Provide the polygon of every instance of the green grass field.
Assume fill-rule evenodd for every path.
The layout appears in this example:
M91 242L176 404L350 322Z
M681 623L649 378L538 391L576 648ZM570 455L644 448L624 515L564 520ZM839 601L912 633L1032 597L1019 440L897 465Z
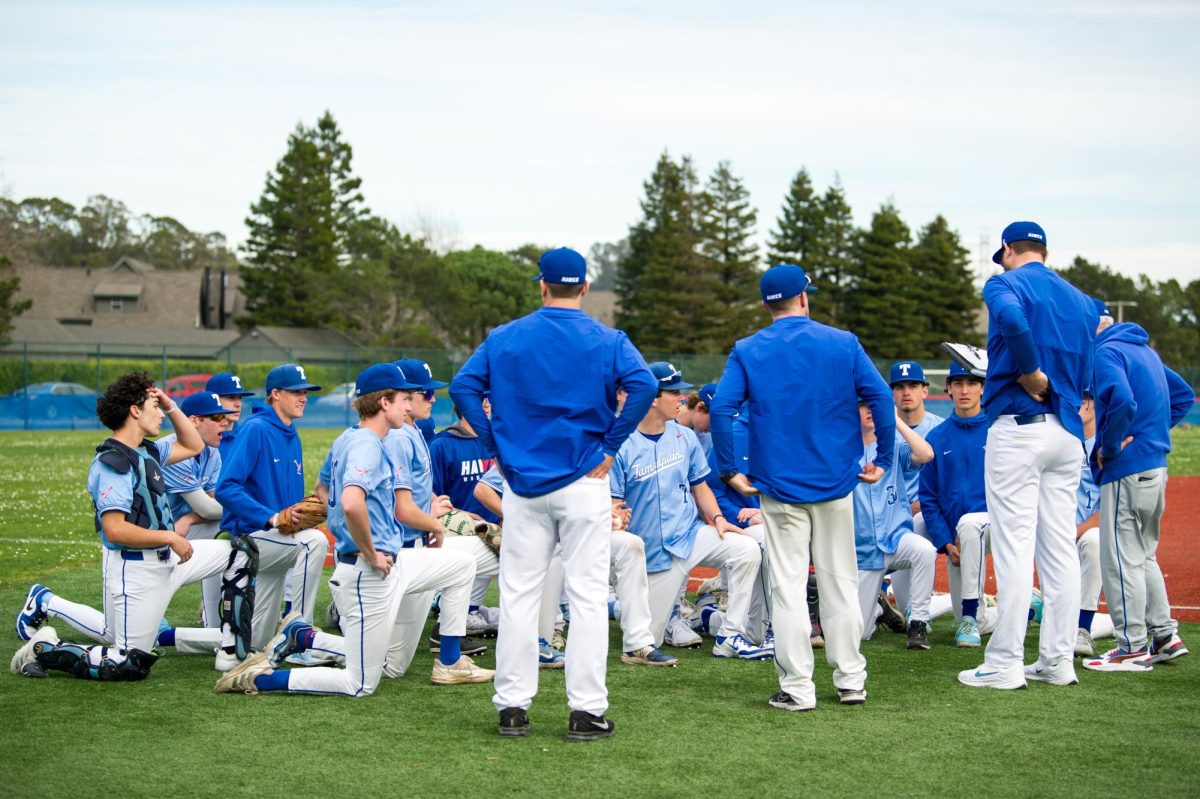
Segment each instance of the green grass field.
M56 796L67 790L123 796L440 796L696 796L700 795L1089 796L1098 792L1177 796L1200 795L1200 657L1188 657L1144 675L1098 674L1079 669L1081 685L1064 689L1034 684L1026 691L1007 693L966 689L955 682L955 671L978 665L982 653L954 648L951 625L943 620L934 624L932 652L908 653L903 637L881 631L863 647L869 663L869 702L862 707L838 707L826 664L817 664L818 711L802 715L770 710L764 702L778 686L771 664L717 661L703 650L685 652L678 670L623 666L611 655L608 680L616 737L590 745L568 745L563 739L566 715L563 673L543 672L528 739L499 740L488 686L436 687L427 683L433 655L420 651L408 677L382 684L375 696L364 700L285 696L213 696L211 659L169 654L142 685L96 684L58 675L38 681L0 675L0 758L9 764L3 796ZM7 477L0 495L0 621L14 615L34 578L77 601L100 603L97 551L84 479L95 433L0 433L0 468ZM1171 473L1200 474L1200 429L1176 431ZM181 625L195 618L200 589L193 585L177 595L168 616ZM310 476L335 432L305 431L304 438ZM19 642L7 621L0 651L5 664ZM1184 639L1200 646L1200 625L1183 625ZM620 644L614 624L613 654Z

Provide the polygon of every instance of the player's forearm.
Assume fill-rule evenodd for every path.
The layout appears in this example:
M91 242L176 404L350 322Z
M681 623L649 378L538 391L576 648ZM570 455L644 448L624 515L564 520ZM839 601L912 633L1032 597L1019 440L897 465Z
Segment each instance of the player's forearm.
M492 487L482 483L477 483L474 489L474 498L488 510L497 515L502 515L502 498Z
M405 526L431 533L437 533L443 530L441 523L434 517L419 508L412 499L411 491L399 490L396 493L396 503L395 514L398 521Z
M365 557L367 561L373 563L375 558L375 550L370 528L369 515L363 490L357 486L349 486L342 492L341 499L344 517L348 531L360 554Z
M178 539L177 534L169 530L152 530L138 526L126 521L124 513L119 511L104 513L101 520L106 539L111 543L130 548L150 548L168 545Z
M197 517L197 521L211 521L221 519L223 514L223 506L207 493L199 489L181 494Z
M175 430L177 437L166 465L173 464L200 454L205 446L198 430L183 413L177 403L168 416Z
M934 452L932 448L921 436L902 420L898 416L895 420L897 432L902 436L912 451L912 460L914 464L925 464L934 459Z
M692 493L702 517L707 523L712 523L718 516L725 517L712 491L704 482L692 486Z

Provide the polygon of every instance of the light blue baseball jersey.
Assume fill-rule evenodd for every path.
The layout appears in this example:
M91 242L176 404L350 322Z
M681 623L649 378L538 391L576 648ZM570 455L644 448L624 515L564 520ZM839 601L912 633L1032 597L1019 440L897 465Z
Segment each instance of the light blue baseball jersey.
M218 448L205 446L200 454L163 468L163 475L167 488L173 518L177 520L193 510L182 495L197 490L210 494L214 492L219 478L221 466L221 457ZM173 433L155 442L160 448L169 441L172 446L177 439L177 435Z
M100 520L104 513L111 511L119 511L128 515L133 505L134 484L136 477L133 471L122 474L100 461L98 455L90 465L87 482L87 487L95 505L96 523L100 527ZM175 442L164 439L157 443L160 464L169 460ZM118 550L127 548L108 541L101 528L100 536L102 545L109 549ZM144 454L147 450L138 446L137 451ZM151 464L147 463L147 469L151 468Z
M1084 443L1084 455L1081 470L1081 477L1077 492L1076 525L1080 525L1097 512L1100 504L1100 490L1096 484L1093 475L1089 458L1095 443L1095 436L1086 439Z
M920 466L912 463L912 450L902 436L896 435L893 459L883 478L873 484L860 481L853 491L855 541L859 570L883 569L883 554L895 553L901 536L913 530L913 518L902 477L904 470L914 468L919 472ZM877 442L866 445L860 467L876 460Z
M502 497L507 489L506 483L494 461L484 474L479 478L479 482L488 486L494 490Z
M915 469L904 469L903 478L907 499L910 504L918 500L919 486L919 481L921 469L919 467ZM927 412L921 422L912 429L923 438L927 438L929 432L945 421L944 417ZM897 438L901 438L898 434Z
M432 504L432 479L431 460L428 445L421 431L412 424L407 424L403 427L390 431L384 441L384 446L396 470L395 489L406 489L411 491L414 503L421 510L429 514ZM405 543L424 537L425 531L405 525L401 525Z
M371 430L356 425L341 433L333 444L320 470L320 481L329 488L328 527L337 539L335 547L339 554L348 554L360 551L350 534L341 502L342 492L349 486L357 486L365 492L372 540L376 549L397 554L403 542L400 526L395 517L395 489L399 470L393 463L382 440Z
M710 470L702 448L693 431L669 420L661 437L651 437L637 431L630 435L618 452L610 472L611 496L624 500L633 513L628 528L645 541L647 569L651 573L664 571L671 567L672 557L685 558L690 555L698 531L703 525L691 488L704 481Z
M710 432L698 432L694 431L705 455L707 459L712 449L712 440Z

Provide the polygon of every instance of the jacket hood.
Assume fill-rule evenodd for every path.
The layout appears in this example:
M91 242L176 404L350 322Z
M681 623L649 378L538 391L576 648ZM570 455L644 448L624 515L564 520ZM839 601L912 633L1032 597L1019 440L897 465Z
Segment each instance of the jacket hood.
M1147 345L1149 340L1149 334L1139 325L1133 322L1116 324L1101 332L1097 339L1097 345L1113 341L1138 345Z
M458 422L445 428L438 433L438 437L445 436L450 436L462 439L472 439L477 438L477 435L468 432L461 426L461 422Z

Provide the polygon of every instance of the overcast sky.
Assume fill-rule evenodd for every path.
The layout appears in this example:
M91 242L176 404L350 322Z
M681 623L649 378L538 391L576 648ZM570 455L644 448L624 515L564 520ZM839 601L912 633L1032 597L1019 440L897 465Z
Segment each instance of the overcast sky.
M310 125L329 108L354 149L354 165L371 209L411 231L430 224L443 239L501 249L527 242L578 247L620 239L638 216L642 185L662 151L692 155L704 176L723 158L744 178L759 212L758 234L765 238L796 169L806 166L821 189L839 174L860 225L890 196L914 231L942 212L975 256L1012 219L1035 219L1047 229L1052 265L1065 265L1077 252L1132 275L1200 279L1200 3L965 3L696 2L226 3L4 2L0 3L0 190L12 198L55 195L78 205L97 192L123 200L134 212L172 215L194 230L220 230L237 243L245 237L244 218L298 121Z

